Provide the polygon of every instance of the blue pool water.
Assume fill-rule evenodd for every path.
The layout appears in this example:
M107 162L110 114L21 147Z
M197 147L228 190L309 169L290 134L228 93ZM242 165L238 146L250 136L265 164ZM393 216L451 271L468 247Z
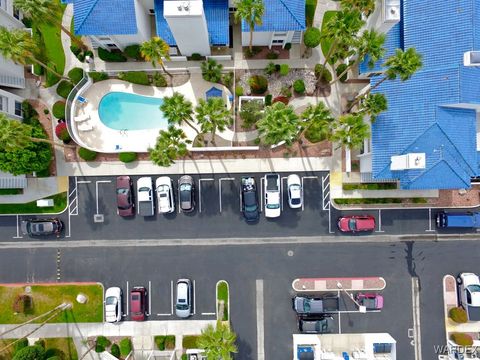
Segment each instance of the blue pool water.
M101 122L108 127L117 130L134 130L157 129L167 129L168 123L159 107L163 102L163 98L159 98L144 96L123 92L110 92L103 97L100 102L98 111Z

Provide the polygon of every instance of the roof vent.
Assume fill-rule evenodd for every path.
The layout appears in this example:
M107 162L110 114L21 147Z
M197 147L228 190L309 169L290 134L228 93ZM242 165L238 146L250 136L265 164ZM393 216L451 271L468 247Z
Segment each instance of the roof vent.
M185 11L189 11L190 3L188 2L184 2L183 5L183 7Z
M400 1L398 0L383 0L384 16L385 21L390 22L398 22L400 19Z
M183 9L182 5L178 5L177 7L178 11L182 11Z
M464 54L464 66L480 66L480 51L470 51L465 53Z
M391 165L390 167L391 171L405 170L412 169L425 169L426 163L425 153L410 153L408 154L400 155L391 157Z

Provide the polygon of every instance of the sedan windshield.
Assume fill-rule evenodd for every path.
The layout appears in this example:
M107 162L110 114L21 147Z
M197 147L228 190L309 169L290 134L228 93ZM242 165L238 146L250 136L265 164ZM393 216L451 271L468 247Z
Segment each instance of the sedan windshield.
M267 204L266 208L267 207L269 209L277 209L281 206L278 204Z
M106 301L106 305L116 305L117 303L117 298L112 296L108 297L107 297L105 301Z
M357 230L356 229L356 220L354 219L349 219L348 224L349 229L353 231Z

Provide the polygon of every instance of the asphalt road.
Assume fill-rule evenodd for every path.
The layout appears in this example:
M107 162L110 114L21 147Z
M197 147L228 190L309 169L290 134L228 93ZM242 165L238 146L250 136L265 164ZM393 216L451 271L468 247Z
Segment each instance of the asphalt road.
M196 313L194 318L208 319L213 317L202 313L214 312L215 282L223 278L229 282L231 290L231 317L233 326L237 334L241 359L256 359L256 279L264 280L265 342L265 359L292 359L292 333L296 332L295 314L291 308L292 280L298 277L384 276L388 285L384 291L385 306L381 313L350 314L335 315L335 331L350 332L389 332L397 341L397 358L413 359L414 355L407 330L413 327L411 276L419 276L421 288L420 296L423 358L434 359L434 345L444 344L442 296L442 277L447 273L456 274L462 271L480 272L477 242L457 242L443 243L375 243L271 245L188 247L130 247L76 248L61 250L61 281L100 281L106 286L121 286L125 292L128 281L130 287L135 285L152 286L152 319L173 319L168 315L171 300L170 283L183 276L195 280ZM0 251L0 282L56 281L56 249L13 249ZM349 307L349 299L343 296L342 306Z

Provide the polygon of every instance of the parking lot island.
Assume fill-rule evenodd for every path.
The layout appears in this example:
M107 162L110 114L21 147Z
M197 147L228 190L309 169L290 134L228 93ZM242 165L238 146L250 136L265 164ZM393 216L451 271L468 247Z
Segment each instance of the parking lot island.
M301 278L295 279L292 283L293 290L300 292L308 292L335 291L341 289L349 291L378 291L383 290L386 286L386 280L382 277L370 277L360 278L362 277L348 278L343 277L341 278Z

